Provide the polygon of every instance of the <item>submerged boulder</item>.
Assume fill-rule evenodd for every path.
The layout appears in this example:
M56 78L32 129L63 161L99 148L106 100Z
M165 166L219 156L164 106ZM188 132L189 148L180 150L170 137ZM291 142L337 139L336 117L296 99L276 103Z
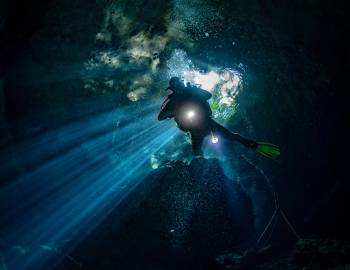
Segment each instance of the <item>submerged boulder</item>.
M113 268L124 269L183 269L196 267L203 268L212 268L211 263L215 263L215 257L222 252L240 244L250 238L254 233L254 218L251 200L243 191L237 182L227 178L224 173L217 159L194 159L189 165L179 161L167 162L147 176L138 187L124 202L124 206L119 207L95 232L84 244L84 251L80 250L78 256L83 260L83 267L95 269L105 269L105 261Z
M298 265L308 265L312 263L317 269L328 269L334 267L339 267L346 264L350 264L350 243L346 241L337 240L333 239L316 239L312 238L310 239L300 239L296 244L293 258L293 262Z
M350 269L350 242L343 240L329 239L313 238L308 239L299 239L293 246L289 247L282 244L278 245L270 245L260 250L246 252L243 254L238 254L234 251L225 253L217 257L217 261L220 269L238 269L242 270L265 269L274 269L297 270L303 269L312 270L343 270Z

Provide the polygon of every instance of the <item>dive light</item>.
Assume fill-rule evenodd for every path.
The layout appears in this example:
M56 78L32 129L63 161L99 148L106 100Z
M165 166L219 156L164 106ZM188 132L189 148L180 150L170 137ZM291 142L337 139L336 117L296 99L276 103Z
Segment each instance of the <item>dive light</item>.
M211 132L211 142L214 144L218 143L218 138L216 135L215 137L212 131Z
M191 111L188 111L186 115L188 119L193 119L195 116L195 112L193 110L189 110Z

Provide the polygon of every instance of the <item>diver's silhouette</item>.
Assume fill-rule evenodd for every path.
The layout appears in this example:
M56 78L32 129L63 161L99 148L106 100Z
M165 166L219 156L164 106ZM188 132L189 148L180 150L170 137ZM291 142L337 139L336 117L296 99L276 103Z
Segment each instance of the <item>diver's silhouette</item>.
M188 84L185 86L181 80L177 77L172 77L170 80L168 89L172 90L172 92L163 103L161 110L158 116L159 121L169 118L174 118L177 124L180 129L191 134L193 155L198 156L202 156L203 154L201 149L204 138L209 135L216 136L233 141L237 141L247 147L257 149L258 143L252 140L247 139L236 133L233 133L213 120L211 108L207 101L212 95L208 92L195 86Z

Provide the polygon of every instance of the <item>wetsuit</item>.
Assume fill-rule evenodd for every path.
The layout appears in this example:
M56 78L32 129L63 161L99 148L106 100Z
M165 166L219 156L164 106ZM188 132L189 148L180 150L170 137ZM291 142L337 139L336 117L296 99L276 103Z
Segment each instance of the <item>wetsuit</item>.
M169 95L163 103L161 110L158 116L158 120L163 120L167 118L174 118L180 129L186 132L190 132L192 141L192 149L194 155L202 155L202 151L201 149L204 138L212 133L219 136L222 138L233 141L237 141L244 145L244 146L253 148L256 147L256 142L245 138L236 133L232 133L227 129L216 122L211 118L212 114L211 108L207 101L212 95L208 92L197 87L189 86L181 86L180 89L176 89L168 88L174 91ZM187 119L187 112L192 110L195 114L195 120Z

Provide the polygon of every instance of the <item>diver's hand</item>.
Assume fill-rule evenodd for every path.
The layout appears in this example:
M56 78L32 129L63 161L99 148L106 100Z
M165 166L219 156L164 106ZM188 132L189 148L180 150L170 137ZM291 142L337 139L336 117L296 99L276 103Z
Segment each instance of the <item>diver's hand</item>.
M173 113L168 111L162 110L159 114L158 116L158 120L161 121L169 118L169 119L174 117Z

